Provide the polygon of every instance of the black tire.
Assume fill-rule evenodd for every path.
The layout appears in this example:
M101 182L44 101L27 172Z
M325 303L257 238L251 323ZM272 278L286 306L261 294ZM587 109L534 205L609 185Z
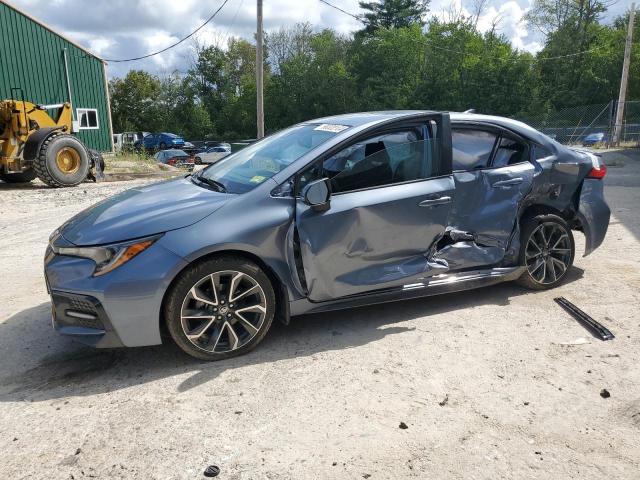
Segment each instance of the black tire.
M17 173L4 173L0 174L0 179L7 183L27 183L31 181L36 178L36 172L32 167Z
M159 147L160 150L165 150L166 148L166 144L164 142L160 142Z
M236 256L220 256L197 263L183 271L168 293L165 302L164 317L169 333L177 345L186 353L201 360L212 361L226 359L247 353L257 346L266 335L273 321L276 305L274 289L267 275L254 263L242 257ZM221 279L229 271L238 272L247 276L261 288L260 293L255 294L266 305L264 317L256 323L258 327L254 327L255 332L251 332L237 319L232 309L229 322L233 322L237 332L240 325L240 334L244 331L250 335L235 349L219 351L206 350L201 341L210 344L219 325L228 323L224 316L215 317L223 311L219 304L220 310L212 314L216 319L210 321L215 322L202 330L201 337L195 340L196 344L189 339L183 327L182 315L183 307L194 300L190 293L201 282L205 282L207 277L219 275ZM228 345L232 338L223 325L220 330L222 334L217 335L218 339L222 339L226 332ZM221 286L217 299L220 303L231 298L226 298ZM255 301L248 294L246 298L249 303ZM207 321L202 321L193 331L204 325ZM239 306L227 301L227 307ZM233 333L237 343L240 336ZM205 297L204 290L198 295ZM215 308L205 305L200 308ZM207 298L212 299L210 292ZM219 344L216 340L214 348ZM198 305L197 301L192 305Z
M195 157L195 160L194 161L196 165L201 165L202 163L202 161L200 157Z
M555 214L542 214L525 220L521 225L521 242L519 260L519 264L525 266L526 270L517 281L521 285L527 288L537 290L544 290L556 287L564 280L573 263L575 254L575 244L571 229L565 220ZM547 247L537 252L538 247L530 243L533 237L534 244L544 244L543 240L548 234ZM558 245L556 250L552 248L554 244ZM564 269L560 268L560 263L565 265ZM540 229L544 234L540 237ZM543 267L545 272L539 271ZM550 273L546 274L548 267ZM561 236L566 234L566 238Z
M89 172L90 164L90 160L88 152L83 143L74 136L67 134L56 134L47 138L41 147L38 155L33 163L34 168L38 178L48 185L54 187L67 187L76 186L85 180ZM60 169L57 163L56 159L60 151L65 148L69 149L76 153L78 157L77 161L78 165L70 173Z

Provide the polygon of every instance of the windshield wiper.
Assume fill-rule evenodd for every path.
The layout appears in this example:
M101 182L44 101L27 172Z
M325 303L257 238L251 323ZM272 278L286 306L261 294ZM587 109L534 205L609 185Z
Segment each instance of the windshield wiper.
M198 175L194 175L193 178L212 187L217 191L222 193L226 193L227 191L225 185L218 181L205 177L200 174Z

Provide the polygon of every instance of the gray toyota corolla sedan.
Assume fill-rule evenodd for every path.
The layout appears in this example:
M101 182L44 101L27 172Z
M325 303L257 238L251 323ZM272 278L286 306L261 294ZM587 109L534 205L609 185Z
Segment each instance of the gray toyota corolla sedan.
M53 325L57 331L97 347L159 345L163 330L188 354L210 361L248 352L263 339L275 317L288 324L290 316L458 291L513 279L531 289L548 289L561 283L574 260L573 229L586 235L586 256L603 242L611 214L603 198L603 178L607 169L592 153L566 148L527 125L501 117L422 111L396 111L349 114L304 122L270 136L193 175L124 192L98 204L72 218L52 234L45 258L46 279L53 306Z

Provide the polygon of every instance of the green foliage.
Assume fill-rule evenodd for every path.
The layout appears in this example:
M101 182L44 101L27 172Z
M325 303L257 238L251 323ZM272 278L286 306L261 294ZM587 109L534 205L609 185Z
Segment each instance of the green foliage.
M375 0L373 1L360 1L359 6L367 12L362 16L365 26L363 33L370 35L380 28L397 28L410 27L416 25L421 27L425 24L424 19L428 10L429 0Z
M315 31L308 22L266 34L265 87L265 117L267 133L295 123L317 117L361 110L392 109L429 109L459 111L474 107L478 112L523 117L544 117L556 109L606 102L616 98L620 79L627 19L619 18L609 27L598 22L605 5L598 0L537 0L529 15L529 22L547 33L544 49L535 56L515 49L505 37L493 31L480 33L473 19L461 17L447 23L433 18L424 24L427 1L387 0L367 3L367 26L375 26L352 36L343 36L331 29ZM192 139L219 139L234 140L254 137L256 117L255 84L255 45L245 40L231 38L226 49L215 46L199 48L192 68L184 75L175 74L160 78L141 71L132 71L123 79L110 81L114 128L116 132L134 130L171 131ZM640 99L640 26L637 22L627 99Z

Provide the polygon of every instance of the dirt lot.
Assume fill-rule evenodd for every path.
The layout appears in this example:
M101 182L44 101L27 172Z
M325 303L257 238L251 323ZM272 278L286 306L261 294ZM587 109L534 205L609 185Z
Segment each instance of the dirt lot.
M144 183L140 181L82 186L66 190L0 185L0 276L3 280L0 312L0 479L144 478L199 479L206 465L219 465L222 479L412 478L517 479L638 479L640 469L640 155L619 155L607 178L607 196L614 213L606 243L589 258L579 257L567 283L553 292L530 293L510 284L422 300L297 318L287 327L276 325L256 352L222 363L206 364L188 358L172 346L96 352L53 334L49 321L49 305L42 274L42 258L49 233L71 215L112 193ZM618 338L607 343L594 339L551 300L561 294L609 326ZM612 397L599 396L604 387Z

